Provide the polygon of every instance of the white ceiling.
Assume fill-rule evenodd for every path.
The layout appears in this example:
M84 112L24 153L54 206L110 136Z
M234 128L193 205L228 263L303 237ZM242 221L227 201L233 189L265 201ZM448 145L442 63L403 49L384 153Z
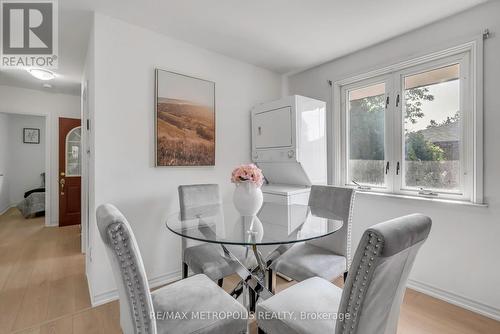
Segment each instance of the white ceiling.
M61 76L54 81L55 89L77 92L79 79L83 66L91 20L90 11L97 11L231 57L281 73L287 73L311 67L402 34L487 1L483 0L354 0L255 0L251 1L219 0L59 0L60 14L60 67L57 73ZM0 72L0 83L15 82L40 86L39 82L33 80L23 71Z

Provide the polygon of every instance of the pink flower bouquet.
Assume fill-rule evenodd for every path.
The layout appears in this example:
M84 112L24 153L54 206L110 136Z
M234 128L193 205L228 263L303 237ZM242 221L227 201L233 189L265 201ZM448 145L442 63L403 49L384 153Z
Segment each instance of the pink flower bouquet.
M243 164L234 169L232 173L231 180L232 183L240 183L247 182L254 183L257 187L261 187L264 181L264 177L261 170L254 164Z

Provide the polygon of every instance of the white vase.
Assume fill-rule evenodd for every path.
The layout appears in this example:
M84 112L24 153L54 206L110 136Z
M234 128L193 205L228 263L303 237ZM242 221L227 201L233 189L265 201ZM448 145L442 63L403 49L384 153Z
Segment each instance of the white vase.
M261 208L263 201L263 195L261 189L255 183L249 182L243 182L239 183L236 183L236 187L233 196L233 201L236 208L242 216L255 216Z

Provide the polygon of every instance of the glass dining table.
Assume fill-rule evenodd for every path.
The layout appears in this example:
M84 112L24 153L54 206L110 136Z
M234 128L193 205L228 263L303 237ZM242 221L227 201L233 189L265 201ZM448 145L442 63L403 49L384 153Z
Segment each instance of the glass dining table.
M289 249L294 244L324 237L334 233L342 227L344 221L330 212L300 204L288 204L265 202L256 216L241 216L231 202L218 205L192 207L183 212L178 212L167 216L166 227L172 232L183 238L220 245L222 249L221 256L225 258L239 276L241 280L230 294L237 298L245 288L249 288L251 292L256 294L256 298L266 299L272 296L269 282L266 278L266 271L273 261ZM235 256L232 251L236 247L246 247L247 259L254 255L256 260L250 265L244 260Z

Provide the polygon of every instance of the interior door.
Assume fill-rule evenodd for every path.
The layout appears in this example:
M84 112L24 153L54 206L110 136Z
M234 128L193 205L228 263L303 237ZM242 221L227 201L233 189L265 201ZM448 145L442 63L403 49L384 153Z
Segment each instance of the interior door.
M81 119L59 118L59 226L63 226L80 224L81 220L81 160L82 153L81 140Z

